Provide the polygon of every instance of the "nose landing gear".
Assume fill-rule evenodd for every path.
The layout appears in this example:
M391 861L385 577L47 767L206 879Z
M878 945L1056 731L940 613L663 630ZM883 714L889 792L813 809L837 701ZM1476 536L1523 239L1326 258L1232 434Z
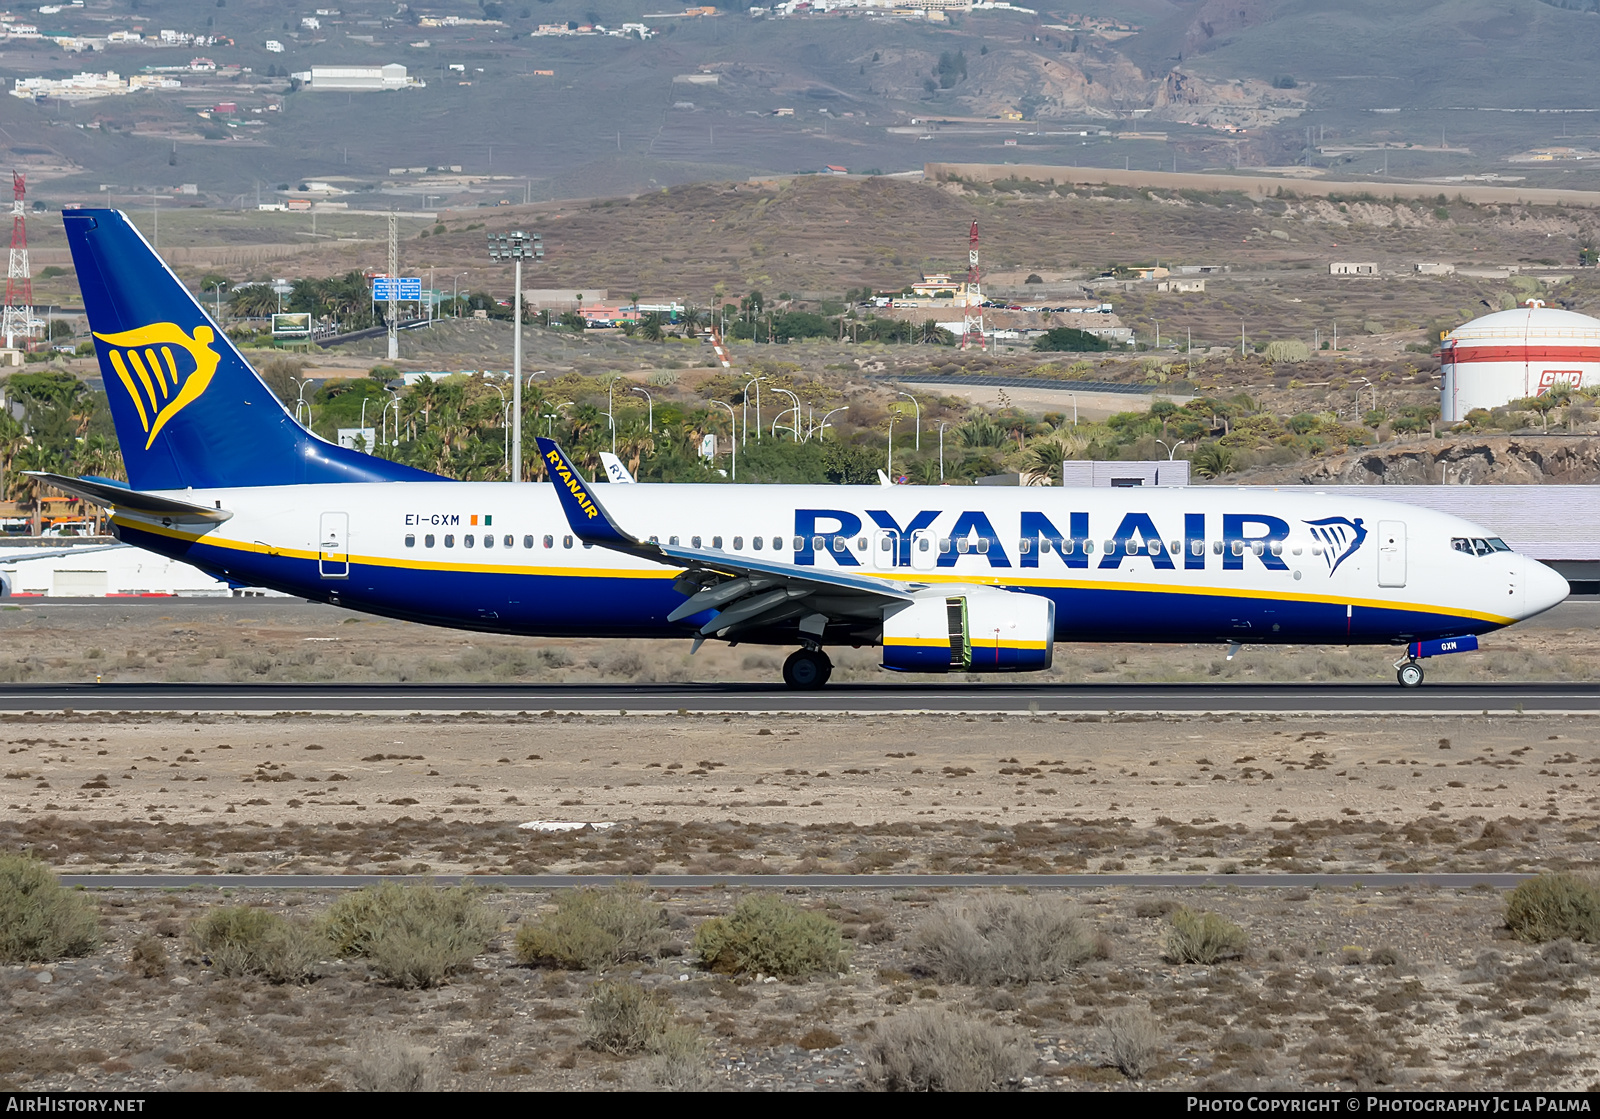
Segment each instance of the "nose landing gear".
M819 649L803 649L790 654L783 666L783 680L789 688L797 690L814 690L822 688L829 680L833 667L830 659Z

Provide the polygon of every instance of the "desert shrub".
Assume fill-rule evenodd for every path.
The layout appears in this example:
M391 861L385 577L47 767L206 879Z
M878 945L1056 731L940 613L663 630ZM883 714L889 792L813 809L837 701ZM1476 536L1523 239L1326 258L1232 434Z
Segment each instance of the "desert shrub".
M913 933L913 950L922 966L942 981L991 985L1057 980L1096 954L1093 938L1074 905L1063 899L1000 895L980 895L970 900L949 903L924 920Z
M1150 1070L1160 1049L1161 1040L1158 1022L1149 1009L1143 1006L1131 1006L1111 1011L1106 1017L1106 1025L1110 1038L1110 1050L1113 1063L1130 1079L1140 1079Z
M170 965L170 960L166 950L159 937L148 933L138 938L131 950L127 966L130 973L146 978L158 978L166 975Z
M326 947L310 928L265 909L247 906L226 906L212 909L189 926L189 940L196 953L208 959L218 973L229 976L257 975L275 983L297 982L310 978L313 966Z
M629 885L604 889L580 889L557 895L555 911L536 923L522 925L515 937L515 951L520 962L530 965L551 964L564 967L583 969L608 966L628 960L654 960L668 937L663 909L651 903L643 888Z
M498 920L480 901L478 892L469 887L443 888L386 883L339 898L323 918L322 929L340 956L366 956L381 977L402 987L432 987L464 967L485 948L499 926Z
M638 984L630 981L603 981L596 984L583 1014L588 1047L618 1055L632 1055L652 1050L672 1024L672 1015L665 998L660 992L647 991Z
M350 1085L354 1090L373 1092L419 1092L433 1090L436 1080L434 1055L424 1047L408 1045L396 1037L373 1040L359 1050L349 1065Z
M868 1088L886 1091L934 1091L967 1092L997 1090L1023 1074L1031 1063L1031 1055L1015 1033L998 1026L983 1023L936 1008L912 1010L884 1020L867 1046L863 1081Z
M1223 959L1241 956L1247 943L1247 936L1241 927L1218 914L1209 912L1198 913L1180 906L1170 914L1171 927L1167 939L1167 955L1173 962L1184 963L1213 964Z
M51 961L65 957L86 955L99 941L97 913L90 899L66 889L44 863L30 856L0 855L0 963L14 964Z
M697 929L693 945L706 969L725 973L756 972L781 976L801 976L840 970L844 965L844 951L839 925L821 914L809 912L773 895L760 894L743 898L728 917L708 920Z
M706 1091L713 1085L712 1073L706 1062L706 1045L700 1034L691 1028L670 1024L656 1039L645 1065L645 1078L652 1088L673 1091Z
M1591 943L1600 942L1600 889L1592 880L1567 872L1539 874L1518 885L1507 898L1505 924L1521 939L1536 943L1564 938Z

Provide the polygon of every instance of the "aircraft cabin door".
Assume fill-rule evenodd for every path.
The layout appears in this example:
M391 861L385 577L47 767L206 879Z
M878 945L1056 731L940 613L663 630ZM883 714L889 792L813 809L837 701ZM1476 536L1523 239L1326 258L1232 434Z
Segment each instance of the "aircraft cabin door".
M337 512L323 512L320 519L319 547L319 573L322 578L347 578L349 574L348 551L348 538L349 518L347 513Z
M1406 526L1402 521L1380 521L1378 528L1379 541L1378 560L1378 586L1383 587L1404 587L1407 581Z
M898 567L901 536L898 531L887 529L880 529L875 532L872 540L873 566L884 571Z
M938 555L937 536L933 531L925 529L912 533L910 552L912 569L930 571L935 569Z

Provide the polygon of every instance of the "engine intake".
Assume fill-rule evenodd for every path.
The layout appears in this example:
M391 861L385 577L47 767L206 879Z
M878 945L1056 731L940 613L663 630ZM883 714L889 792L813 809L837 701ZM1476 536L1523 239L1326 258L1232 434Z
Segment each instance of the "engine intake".
M1055 624L1055 602L1041 596L983 588L951 588L884 609L881 666L890 670L928 672L1006 672L1043 670L1052 665Z

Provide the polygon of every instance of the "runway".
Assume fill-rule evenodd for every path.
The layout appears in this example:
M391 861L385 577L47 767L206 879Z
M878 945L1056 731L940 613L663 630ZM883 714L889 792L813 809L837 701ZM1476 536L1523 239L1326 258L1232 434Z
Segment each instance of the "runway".
M526 875L314 875L298 874L256 875L61 875L61 882L69 888L122 889L355 889L384 883L457 885L467 883L495 889L550 889L606 886L626 882L661 889L954 889L967 888L1088 889L1124 887L1151 888L1424 888L1469 889L1482 886L1509 890L1533 875L1512 873L1386 873L1360 874L1243 873L1227 875L1175 874L741 874L648 874L635 876L538 874Z
M17 684L0 686L0 714L126 714L472 716L743 714L965 714L1079 717L1181 715L1404 715L1523 714L1600 715L1600 685L1577 683L1446 684L1407 690L1393 684L1218 684L1104 685L952 682L940 684L843 684L808 693L762 684L427 685L423 684Z

